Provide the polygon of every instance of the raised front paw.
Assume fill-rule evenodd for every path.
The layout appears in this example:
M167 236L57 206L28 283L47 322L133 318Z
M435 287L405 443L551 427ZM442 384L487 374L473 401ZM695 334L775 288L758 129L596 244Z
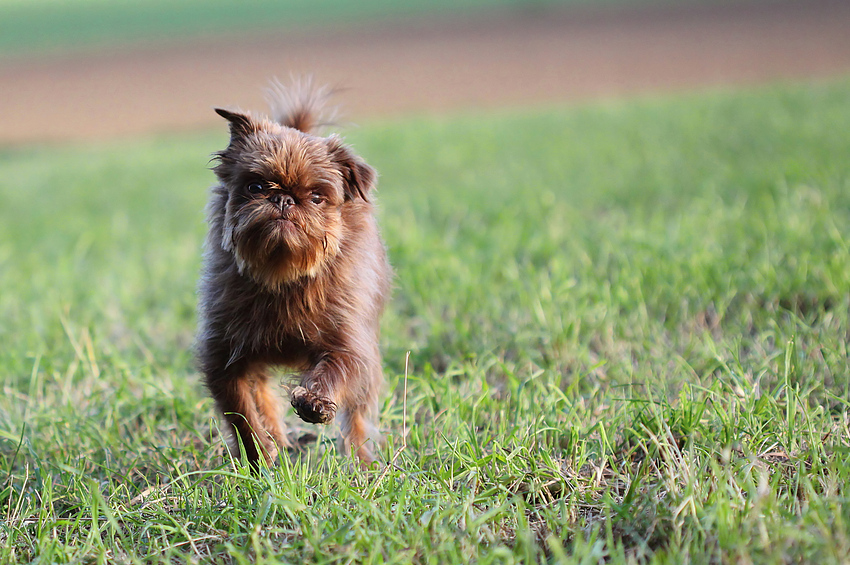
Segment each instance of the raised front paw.
M336 404L328 399L319 396L304 387L298 386L291 391L291 404L300 418L306 422L324 424L332 421L335 415L336 408Z

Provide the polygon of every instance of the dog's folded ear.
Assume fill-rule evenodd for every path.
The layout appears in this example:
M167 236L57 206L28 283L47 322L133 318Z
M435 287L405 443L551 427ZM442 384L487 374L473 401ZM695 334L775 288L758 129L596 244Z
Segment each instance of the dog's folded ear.
M341 138L332 134L327 140L330 158L342 174L346 200L351 200L358 197L368 202L368 193L374 187L377 180L377 172L363 160L352 152L350 148L343 143Z
M226 119L230 124L231 139L238 137L242 137L256 130L256 127L250 116L246 113L231 111L221 108L214 108L215 112Z

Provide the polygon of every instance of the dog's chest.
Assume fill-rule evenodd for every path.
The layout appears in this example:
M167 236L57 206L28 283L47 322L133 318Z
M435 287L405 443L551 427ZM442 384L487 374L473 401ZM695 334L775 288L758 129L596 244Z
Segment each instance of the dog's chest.
M267 294L254 301L248 311L239 316L246 325L242 331L251 336L256 349L261 350L267 348L273 350L313 349L323 341L329 330L327 322L328 318L326 303L301 292L284 292Z

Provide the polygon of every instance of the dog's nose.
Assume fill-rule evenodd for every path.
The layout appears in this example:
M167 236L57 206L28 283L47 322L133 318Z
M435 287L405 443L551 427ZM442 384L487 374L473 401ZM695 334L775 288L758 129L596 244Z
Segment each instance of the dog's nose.
M293 197L287 194L275 193L270 196L270 201L274 204L278 206L281 210L285 210L289 208L295 204Z

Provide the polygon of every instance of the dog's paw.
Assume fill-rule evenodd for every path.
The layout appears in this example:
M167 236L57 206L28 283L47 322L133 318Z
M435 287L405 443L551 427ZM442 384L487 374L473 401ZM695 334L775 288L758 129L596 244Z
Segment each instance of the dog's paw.
M325 424L333 420L337 405L328 399L318 396L304 387L298 386L291 391L291 404L300 418L306 422L311 423Z

